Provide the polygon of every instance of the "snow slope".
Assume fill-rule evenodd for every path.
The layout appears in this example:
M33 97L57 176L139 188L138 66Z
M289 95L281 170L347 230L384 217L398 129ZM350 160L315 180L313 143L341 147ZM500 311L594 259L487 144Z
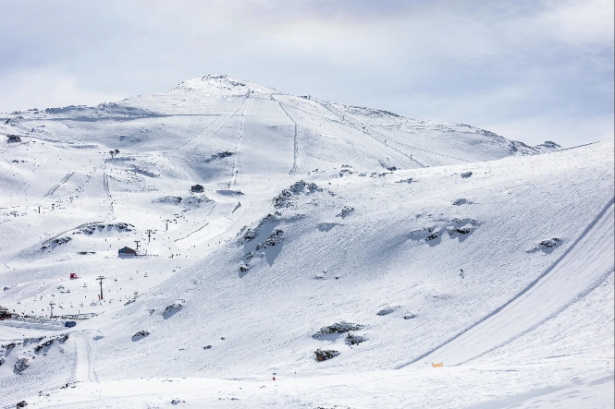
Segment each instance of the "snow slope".
M53 301L54 315L97 313L70 330L55 326L54 333L70 333L60 357L54 344L46 355L36 355L32 345L17 345L0 371L0 403L9 405L23 398L39 407L172 407L171 399L184 400L187 407L494 407L578 407L579 402L590 402L592 407L613 407L613 141L564 150L550 143L534 148L467 125L440 124L405 118L386 112L287 95L271 88L216 75L188 80L166 93L143 95L117 103L12 113L2 121L0 132L22 137L0 149L0 283L0 305L25 315L48 316ZM0 322L0 344L36 336L51 324ZM318 335L321 329L342 322L358 324L351 332ZM16 375L12 368L17 357L35 357L31 367ZM136 245L139 240L139 257L118 257L117 248ZM335 358L317 363L316 350L337 350ZM98 275L105 275L103 300L99 300ZM27 375L39 367L46 380ZM203 185L203 194L190 191L196 183ZM148 331L147 337L132 337L139 331Z
M502 346L556 315L589 293L613 273L615 255L611 240L615 235L613 227L613 200L611 200L568 249L542 274L508 302L495 310L482 320L425 356L416 359L415 362L424 359L428 361L443 362L453 365L463 363Z

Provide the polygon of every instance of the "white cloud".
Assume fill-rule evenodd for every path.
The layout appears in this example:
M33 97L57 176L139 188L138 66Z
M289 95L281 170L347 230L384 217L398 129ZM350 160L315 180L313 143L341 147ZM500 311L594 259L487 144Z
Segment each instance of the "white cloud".
M51 107L57 107L71 105L95 105L102 102L113 101L121 99L121 95L114 93L106 93L89 90L81 84L73 77L68 76L55 68L45 67L25 70L0 77L0 89L2 89L2 97L0 101L0 112L5 112L35 108L41 109Z
M613 0L504 0L499 2L434 0L429 2L393 0L338 0L334 2L263 0L182 0L173 2L158 0L109 1L102 3L65 0L32 7L22 2L2 3L0 11L6 18L0 21L0 54L7 57L0 61L1 110L106 100L140 93L164 91L186 78L212 73L221 73L274 87L287 92L313 95L320 98L387 109L403 115L477 124L506 124L514 135L514 124L537 119L573 118L581 122L613 115Z
M553 9L541 13L535 18L534 27L541 27L543 35L549 37L555 41L565 42L576 47L596 46L601 47L612 47L615 33L613 17L615 12L615 3L611 0L586 0L584 1L563 1L551 2Z
M519 120L496 122L491 123L487 122L480 124L480 126L512 139L522 141L531 145L536 145L548 140L556 142L565 147L571 147L587 143L614 139L614 130L613 117L609 115L604 115L597 117L589 118L571 119L559 117L525 117Z

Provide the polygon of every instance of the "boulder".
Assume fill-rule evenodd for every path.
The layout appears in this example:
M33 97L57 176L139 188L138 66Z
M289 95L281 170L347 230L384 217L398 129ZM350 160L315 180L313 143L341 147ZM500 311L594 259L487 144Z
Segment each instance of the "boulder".
M382 316L384 316L390 314L395 311L396 308L394 307L387 307L382 309L377 312L377 315Z
M322 362L333 358L340 355L340 352L335 350L325 350L317 349L315 352L315 357L317 362Z
M28 362L29 360L26 358L21 358L16 361L16 362L14 366L14 373L18 374L22 373L25 369L27 369L29 365Z
M355 209L352 207L348 206L344 206L340 213L335 216L338 217L344 218L354 211Z
M433 233L429 235L424 239L427 241L429 241L437 239L439 236L439 232L433 232Z
M539 243L540 245L541 246L547 248L552 248L557 246L561 241L561 239L557 238L554 238L550 239L544 240Z
M367 339L366 337L354 334L348 333L346 338L345 340L346 344L351 345L358 345L368 340Z
M132 340L134 341L138 341L150 335L149 331L145 330L142 330L140 331L139 331L132 336Z
M407 183L409 184L413 182L413 178L406 178L408 179L404 179L394 182L397 183Z
M168 318L180 311L183 307L183 300L179 300L174 302L166 307L162 314L164 318Z
M284 234L283 230L279 229L275 229L274 231L267 239L264 243L257 245L256 249L259 250L262 248L272 247L279 243L283 240L283 234Z
M313 338L317 338L332 334L341 334L346 333L352 331L357 331L366 327L360 324L351 323L345 322L341 322L325 327L321 328L317 333L313 335Z

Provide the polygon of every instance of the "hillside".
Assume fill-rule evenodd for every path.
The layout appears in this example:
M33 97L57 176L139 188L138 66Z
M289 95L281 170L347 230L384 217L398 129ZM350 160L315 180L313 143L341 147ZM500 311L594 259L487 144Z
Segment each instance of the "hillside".
M145 95L95 107L71 107L6 114L0 133L19 136L0 145L0 258L1 306L25 315L48 317L50 301L55 304L54 315L97 313L70 330L52 322L4 321L0 324L3 364L0 368L0 403L8 405L24 399L38 407L109 407L120 403L133 407L172 407L171 399L185 400L186 407L481 407L539 407L578 407L579 401L594 407L613 407L613 210L614 184L612 140L566 150L551 142L533 148L472 126L403 118L392 113L293 96L268 88L218 75L185 81L167 93ZM141 256L117 256L120 247L137 247ZM99 301L97 276L104 276L104 300ZM15 374L15 363L26 356L27 367Z

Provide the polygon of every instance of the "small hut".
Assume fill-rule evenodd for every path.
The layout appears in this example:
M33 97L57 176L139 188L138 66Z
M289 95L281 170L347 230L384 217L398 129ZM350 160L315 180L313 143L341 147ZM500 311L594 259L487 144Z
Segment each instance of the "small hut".
M191 186L191 191L194 193L203 193L204 191L204 187L202 185L198 184Z
M136 256L137 254L136 250L133 249L126 246L118 250L118 256Z
M8 143L14 143L21 142L21 140L20 136L16 135L8 135L7 140Z
M13 314L8 310L10 309L0 306L0 320L2 320L12 318Z

